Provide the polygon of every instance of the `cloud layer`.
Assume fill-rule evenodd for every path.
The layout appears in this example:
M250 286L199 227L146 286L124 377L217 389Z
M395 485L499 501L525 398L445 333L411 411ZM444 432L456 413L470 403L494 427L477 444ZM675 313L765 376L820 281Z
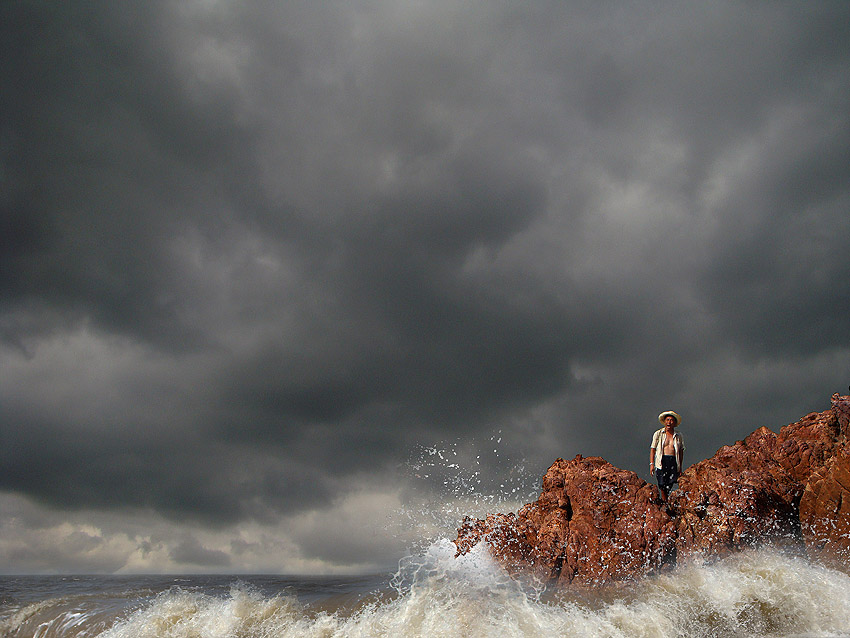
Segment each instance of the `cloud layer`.
M710 5L657 2L636 7L593 3L252 3L94 2L81 7L9 2L0 9L3 56L0 137L0 490L14 503L0 548L5 571L146 570L354 569L391 563L405 541L374 522L382 509L455 501L454 462L480 494L499 494L507 479L532 488L554 457L598 454L623 467L642 471L656 413L671 408L683 415L690 463L762 425L777 427L828 405L828 396L850 383L850 215L850 8L843 2ZM423 479L410 460L421 449L452 449L459 457ZM334 521L348 521L348 536L331 533ZM159 541L143 530L145 520L163 532ZM47 561L37 543L58 547ZM279 544L257 542L247 528Z

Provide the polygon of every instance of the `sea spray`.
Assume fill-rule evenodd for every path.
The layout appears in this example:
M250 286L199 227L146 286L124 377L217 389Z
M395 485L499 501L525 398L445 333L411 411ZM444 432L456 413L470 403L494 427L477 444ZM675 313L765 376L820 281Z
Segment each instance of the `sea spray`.
M850 636L850 576L809 562L806 558L763 549L750 550L710 563L690 561L667 573L615 589L589 591L549 588L513 580L490 557L483 546L458 559L454 557L454 545L447 539L440 539L418 554L405 558L394 575L369 579L332 580L265 577L187 577L174 587L166 577L136 577L138 581L90 577L89 594L35 600L46 581L17 579L17 588L30 587L25 597L33 602L17 605L9 601L22 598L5 579L3 604L0 608L0 635L4 638L152 638L425 637L466 638L559 636L653 638L672 636L733 637Z
M536 498L540 488L538 471L529 469L523 459L516 459L504 449L501 432L497 432L484 441L469 440L441 442L428 446L418 446L413 449L406 463L401 469L407 487L404 506L392 512L387 528L397 536L403 538L412 552L421 553L440 538L454 538L464 516L484 516L494 511L514 511Z
M761 550L749 551L709 565L691 563L669 574L638 583L628 589L600 593L595 597L568 591L532 591L510 578L481 550L455 560L452 545L445 541L433 544L422 556L405 561L391 582L394 589L354 610L316 611L287 595L264 597L246 588L235 587L225 599L175 589L161 594L148 607L130 616L102 635L109 638L185 637L214 638L230 636L259 637L426 637L467 638L555 636L619 637L714 636L840 636L850 631L850 577L808 563L804 559Z
M305 615L303 606L293 596L283 595L266 598L246 585L236 584L231 589L229 596L221 598L176 587L158 595L150 605L127 618L100 635L104 638L115 638L210 637L295 635L281 632L296 629L300 626L311 631L310 626L315 624L315 619L310 619Z

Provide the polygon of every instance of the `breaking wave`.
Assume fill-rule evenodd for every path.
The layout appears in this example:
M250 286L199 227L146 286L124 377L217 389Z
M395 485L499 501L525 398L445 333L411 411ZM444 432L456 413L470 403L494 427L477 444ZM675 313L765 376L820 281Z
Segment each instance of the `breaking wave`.
M810 563L803 558L765 550L748 551L710 564L692 563L624 589L590 593L554 591L533 583L520 583L508 577L482 548L455 560L453 544L446 540L433 543L423 554L403 560L398 572L368 595L327 595L306 603L290 593L269 594L244 583L235 583L218 595L174 586L108 619L105 609L89 610L79 601L42 601L8 613L0 621L0 636L136 638L315 637L419 637L586 636L590 637L737 636L850 636L850 576Z

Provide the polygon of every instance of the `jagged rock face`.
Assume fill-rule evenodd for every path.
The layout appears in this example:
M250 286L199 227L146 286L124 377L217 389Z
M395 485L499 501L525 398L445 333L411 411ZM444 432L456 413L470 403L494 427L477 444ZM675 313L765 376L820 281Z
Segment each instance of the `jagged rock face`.
M585 459L579 456L569 462L561 460L551 467L544 478L543 487L545 498L541 507L528 509L531 522L539 521L541 534L550 547L561 547L559 581L566 583L594 584L631 579L657 569L670 558L674 548L674 522L659 506L657 488L648 484L633 472L621 470L598 457ZM554 518L547 516L555 506L562 515Z
M837 444L841 435L839 422L835 408L822 413L811 413L798 422L782 428L777 438L776 455L782 466L799 485L805 486L813 472L824 466L838 451ZM843 405L841 398L833 398L833 405Z
M510 568L526 566L539 575L565 583L587 586L632 579L655 570L672 557L675 545L673 520L659 507L657 488L648 484L632 472L619 469L598 457L583 458L579 455L570 461L557 459L544 476L541 496L536 502L525 506L516 514L488 516L484 521L465 520L456 542L460 554L464 553L482 538L486 541L497 558Z
M541 497L515 514L494 514L482 520L465 519L456 541L460 555L483 539L497 559L514 572L528 570L563 584L594 586L635 579L674 562L678 558L696 554L713 557L765 543L788 543L805 546L811 555L846 563L850 555L850 455L846 442L850 421L850 398L833 395L830 411L809 414L799 422L783 427L778 435L763 427L731 446L724 446L711 458L689 467L679 479L680 489L672 493L670 513L659 505L657 489L633 473L615 467L600 458L557 459L544 476Z
M850 562L850 452L847 434L850 427L850 397L841 397L836 394L832 399L833 410L839 431L836 452L824 465L810 476L800 502L799 513L802 534L809 555L833 566L846 567Z
M850 454L834 458L828 466L815 473L806 488L800 504L800 518L803 536L809 555L833 566L847 565L850 560Z
M776 435L766 428L761 428L736 445L722 447L713 457L688 468L679 479L680 490L671 494L671 501L678 511L676 544L679 556L700 553L708 555L724 555L757 542L767 534L773 536L794 537L794 493L796 486L774 455L777 446Z
M835 415L839 425L841 437L846 441L850 431L850 396L840 396L837 392L831 397L832 409Z
M798 505L809 477L832 458L839 430L835 413L831 410L820 414L812 413L797 423L786 426L776 435L764 426L733 446L724 446L713 457L689 467L680 478L680 490L674 493L671 499L679 513L677 524L677 548L680 556L697 553L718 556L766 542L802 543Z

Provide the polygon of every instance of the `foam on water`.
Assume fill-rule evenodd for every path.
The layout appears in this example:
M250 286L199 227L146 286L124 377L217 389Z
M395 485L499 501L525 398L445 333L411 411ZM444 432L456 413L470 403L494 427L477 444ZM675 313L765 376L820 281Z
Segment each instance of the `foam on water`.
M709 565L693 563L661 577L649 579L629 589L592 596L550 592L512 580L481 550L455 560L452 543L441 541L433 544L424 555L406 560L391 583L393 588L356 608L336 611L310 609L288 595L265 597L247 587L234 585L228 597L216 597L174 589L160 595L150 604L101 634L104 638L217 637L244 636L285 637L466 637L586 636L594 637L739 636L850 636L850 576L813 565L803 559L767 551L750 551Z

